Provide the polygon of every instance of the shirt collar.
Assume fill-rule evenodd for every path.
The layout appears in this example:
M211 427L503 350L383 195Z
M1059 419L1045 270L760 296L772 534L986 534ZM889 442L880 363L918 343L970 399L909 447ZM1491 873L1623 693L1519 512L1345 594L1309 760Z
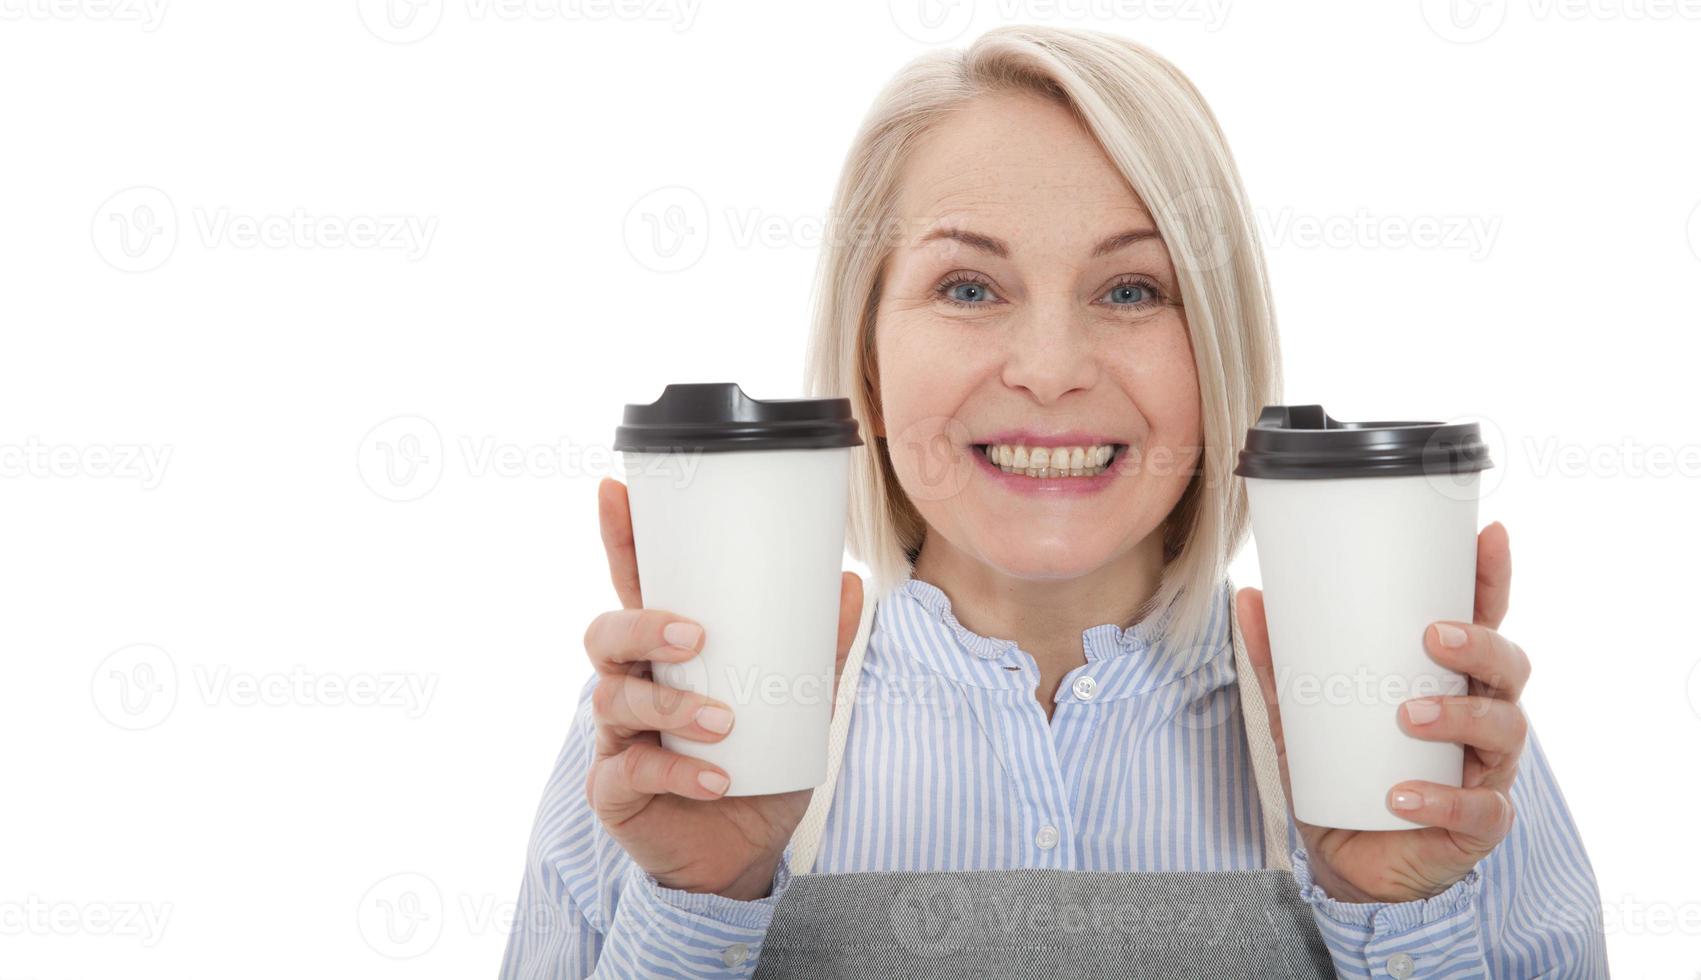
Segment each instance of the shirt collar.
M938 673L982 687L1030 689L1039 680L1036 662L1012 640L978 634L962 625L955 617L949 597L934 584L907 576L892 593L897 609L894 637L908 654ZM1083 669L1092 671L1099 686L1098 700L1124 697L1150 690L1189 674L1222 652L1229 643L1228 618L1232 613L1232 598L1227 581L1221 584L1200 646L1178 650L1168 636L1178 610L1177 602L1127 628L1111 623L1094 626L1080 633L1087 664Z

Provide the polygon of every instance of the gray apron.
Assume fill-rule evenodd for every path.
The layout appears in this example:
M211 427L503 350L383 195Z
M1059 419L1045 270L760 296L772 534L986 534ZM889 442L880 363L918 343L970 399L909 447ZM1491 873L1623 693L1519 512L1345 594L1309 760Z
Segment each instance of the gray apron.
M762 948L755 978L974 980L993 978L1207 977L1212 978L1335 978L1329 952L1289 871L1266 869L1234 872L1103 873L1047 870L917 873L808 874L795 877L778 904Z
M1299 896L1288 859L1287 810L1265 708L1233 616L1230 628L1247 734L1263 811L1267 868L1251 871L1110 873L1023 869L973 872L811 874L840 766L875 602L865 602L857 639L848 654L834 712L828 773L792 839L794 877L776 907L754 976L759 979L806 976L809 980L1098 977L1333 978L1335 971L1308 904Z

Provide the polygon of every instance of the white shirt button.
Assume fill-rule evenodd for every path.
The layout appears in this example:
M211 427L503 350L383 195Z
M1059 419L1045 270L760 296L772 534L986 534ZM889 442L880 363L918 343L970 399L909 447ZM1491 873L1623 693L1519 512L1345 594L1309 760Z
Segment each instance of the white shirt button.
M1389 957L1386 964L1387 973L1396 980L1405 980L1415 974L1415 961L1410 955L1402 952Z
M1056 846L1059 841L1059 833L1053 825L1046 825L1039 830L1036 836L1035 842L1038 847L1045 850L1049 850Z
M747 943L739 942L730 945L723 950L722 957L723 964L729 968L738 966L744 963L749 953L749 947Z
M1072 690L1076 698L1082 701L1092 700L1097 691L1097 684L1095 679L1089 675L1084 675L1077 678L1072 685Z

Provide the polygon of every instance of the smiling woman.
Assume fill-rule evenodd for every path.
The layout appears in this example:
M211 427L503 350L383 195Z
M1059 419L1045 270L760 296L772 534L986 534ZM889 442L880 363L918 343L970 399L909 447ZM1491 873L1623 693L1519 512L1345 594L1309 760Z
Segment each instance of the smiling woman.
M1245 486L1231 477L1234 446L1263 406L1279 401L1280 362L1261 253L1231 155L1203 98L1175 68L1134 42L1093 32L1010 27L909 64L881 94L853 143L833 206L836 226L888 235L828 234L807 372L811 395L847 395L872 444L852 453L848 549L874 572L869 600L848 572L841 593L838 685L828 780L811 792L726 798L727 776L704 761L660 749L658 732L713 743L735 726L739 707L659 690L638 664L694 658L705 638L697 623L642 606L624 487L606 480L599 497L610 571L625 608L594 621L585 641L596 671L538 814L505 976L913 976L925 959L957 976L1604 976L1596 883L1562 796L1516 704L1530 661L1496 630L1507 608L1511 564L1505 529L1493 524L1478 537L1475 623L1438 625L1411 641L1475 681L1469 698L1407 701L1400 722L1409 735L1466 746L1466 786L1399 783L1387 801L1419 829L1359 834L1293 820L1260 594L1234 588L1224 572L1247 533ZM1172 913L1093 926L984 913L1066 907Z
M937 532L917 574L942 559L1000 568L1019 577L1071 580L1064 594L1088 594L1118 580L1121 605L1095 614L1130 622L1179 601L1184 633L1203 625L1209 594L1246 525L1245 503L1224 453L1263 405L1279 400L1280 363L1262 256L1227 146L1197 91L1169 64L1122 39L1090 33L1014 28L988 33L969 52L928 54L905 68L880 95L852 150L831 212L842 228L903 228L889 251L852 236L828 236L808 376L812 390L850 392L877 438L874 452L854 460L849 547L886 584L908 577L929 526ZM1125 446L1104 480L1049 495L1031 449L1081 444ZM977 470L939 454L998 441L1009 445L1010 467L1040 480L967 479ZM1001 635L1017 635L1008 620L980 624ZM1052 621L1079 621L1075 608Z

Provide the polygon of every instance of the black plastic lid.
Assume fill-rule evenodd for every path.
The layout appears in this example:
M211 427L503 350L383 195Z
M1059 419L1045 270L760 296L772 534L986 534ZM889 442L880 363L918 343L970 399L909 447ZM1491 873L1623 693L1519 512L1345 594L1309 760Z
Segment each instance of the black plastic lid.
M1328 416L1321 405L1271 406L1266 406L1248 432L1234 475L1268 479L1305 479L1383 476L1460 474L1487 469L1493 466L1476 422L1449 424L1421 421L1340 422Z
M854 447L862 444L849 398L754 399L745 394L737 383L668 384L655 403L625 405L623 424L617 427L613 450L659 453L679 451L739 451Z

